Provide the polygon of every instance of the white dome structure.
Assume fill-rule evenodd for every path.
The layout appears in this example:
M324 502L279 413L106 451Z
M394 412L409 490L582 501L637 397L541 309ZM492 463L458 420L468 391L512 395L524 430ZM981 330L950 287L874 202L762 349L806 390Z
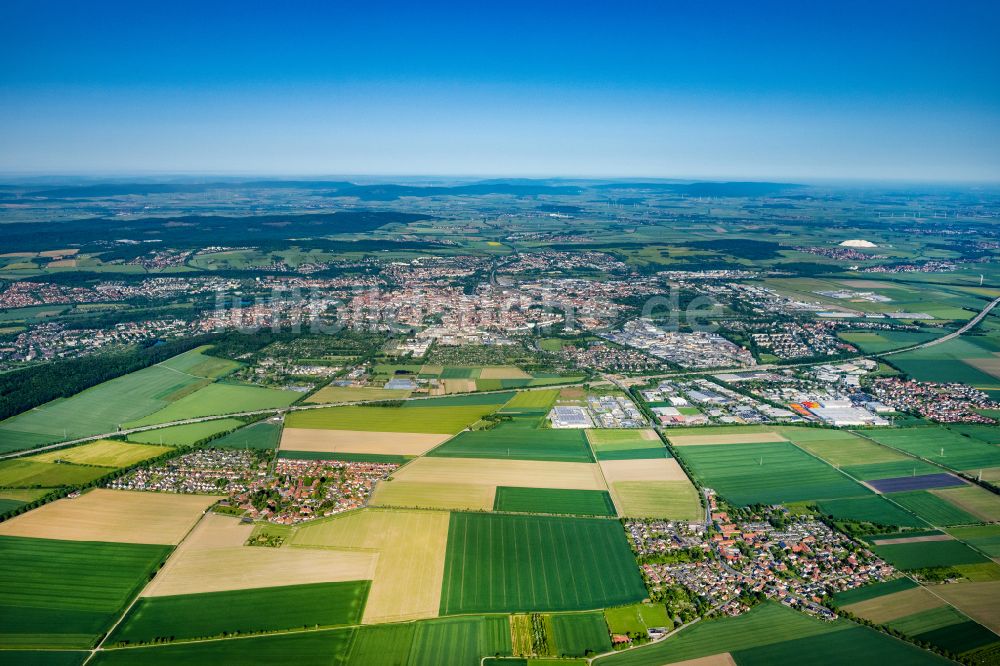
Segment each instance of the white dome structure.
M854 239L850 240L846 240L838 244L842 247L861 248L873 248L877 247L875 244L867 240L859 239Z

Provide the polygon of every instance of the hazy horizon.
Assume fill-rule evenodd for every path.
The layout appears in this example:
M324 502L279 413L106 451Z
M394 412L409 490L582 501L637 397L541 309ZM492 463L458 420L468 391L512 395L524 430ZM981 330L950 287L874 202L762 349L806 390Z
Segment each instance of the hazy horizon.
M613 10L564 3L457 6L383 2L359 7L305 2L279 13L265 3L127 3L11 2L6 36L1 40L0 173L169 173L290 175L343 173L423 176L637 178L816 181L820 180L1000 183L1000 53L991 30L1000 18L1000 6L986 2L890 2L813 6L776 2L670 6L642 2Z

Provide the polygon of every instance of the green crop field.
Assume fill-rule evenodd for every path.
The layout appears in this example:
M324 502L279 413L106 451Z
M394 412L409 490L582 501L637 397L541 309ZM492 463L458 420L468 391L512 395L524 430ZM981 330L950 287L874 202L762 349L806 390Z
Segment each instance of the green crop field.
M297 585L171 596L140 598L108 640L111 644L150 642L166 638L209 638L228 633L249 633L315 626L349 625L359 623L370 585L370 581L356 581Z
M930 542L919 542L878 546L873 546L872 550L881 557L901 569L908 570L931 567L947 567L953 565L987 563L988 559L960 541L934 541Z
M204 353L212 347L203 346L171 358L157 365L185 374L211 379L215 379L230 373L240 367L240 363L227 359L207 355Z
M902 353L891 357L892 364L915 379L922 381L947 382L961 382L978 388L993 389L1000 387L1000 379L977 368L968 362L978 359L990 359L994 352L1000 351L997 343L988 338L973 336L965 336L934 346Z
M597 460L641 459L670 457L669 453L658 436L652 431L640 430L592 429L586 431L588 438Z
M1000 639L995 633L971 619L913 635L918 640L925 641L955 654L959 654L992 645L1000 645Z
M404 402L403 408L414 409L456 407L470 407L474 406L487 407L498 407L505 404L516 395L513 391L496 393L456 395L410 400ZM482 413L488 413L494 410L489 410Z
M367 387L357 387L325 386L304 400L305 403L327 403L350 402L392 400L405 399L411 395L411 391L396 389L383 389Z
M881 430L868 433L872 438L880 442L956 470L973 470L986 467L1000 466L1000 448L972 438L963 436L943 427L918 427L893 430Z
M969 525L981 522L979 518L968 513L928 491L912 491L908 492L893 493L886 496L933 525L942 526Z
M450 666L478 666L482 657L511 654L511 641L508 615L487 615L422 621L417 623L408 664L446 664Z
M971 545L991 557L1000 557L1000 525L981 525L983 526L959 527L949 529L947 533Z
M145 417L128 423L125 427L135 427L195 418L282 407L288 406L302 395L298 392L265 388L247 385L214 383L206 386L172 403L167 407Z
M455 434L492 412L495 405L465 405L436 407L424 406L420 408L353 406L314 409L292 412L286 417L285 426L291 428L310 428L367 431Z
M452 513L450 522L441 605L441 614L492 611L534 611L590 609L642 600L647 593L619 522L611 520L494 514Z
M90 647L109 626L170 552L170 547L151 545L68 541L0 536L0 639L0 644L9 647Z
M663 604L648 603L640 603L631 605L604 609L605 619L610 632L619 634L642 633L652 627L664 627L669 628L673 626L672 621L668 618L666 609Z
M580 430L526 429L495 428L488 430L463 432L428 453L431 457L498 458L563 462L594 462L584 434Z
M616 516L615 508L610 496L606 491L512 487L500 486L496 490L494 510L511 512L605 516Z
M0 460L0 487L56 487L86 483L99 478L111 472L110 468L93 467L77 465L36 462L25 459Z
M765 504L862 496L870 493L867 489L788 442L677 447L676 451L702 485L712 488L731 502L742 505L761 503Z
M896 349L900 349L919 344L940 336L940 332L928 331L846 331L838 334L840 338L856 346L865 354L874 354Z
M838 466L843 466L884 462L890 462L909 459L904 455L859 437L849 435L845 438L841 437L828 439L812 439L797 441L793 440L798 446L833 465Z
M0 422L0 451L17 450L27 439L35 444L58 441L112 432L121 424L141 418L167 406L173 394L186 390L193 385L207 383L205 379L182 374L159 366L151 367L105 382L68 398L52 401L22 414Z
M523 410L541 411L548 412L558 396L559 391L555 389L547 389L544 390L519 391L503 407L504 410L514 411Z
M212 448L253 449L276 449L279 443L281 432L281 424L270 421L261 421L239 429L212 442Z
M342 664L349 651L355 630L351 628L290 634L283 634L227 640L186 643L150 647L104 650L97 653L89 663L99 666L175 666L180 663L189 666L219 666L225 664L272 664L284 666L299 666L303 664Z
M703 516L699 492L688 479L673 481L615 481L611 485L621 515L629 517L658 517L673 520L695 520Z
M885 623L892 628L911 636L912 636L969 620L953 607L947 604L929 610L925 610L889 621Z
M827 500L823 500L817 503L818 508L825 514L832 515L835 519L846 520L865 521L889 526L922 527L929 526L924 521L893 504L882 496L876 495L870 495L865 497Z
M914 588L918 586L912 579L905 577L889 581L871 584L849 590L835 594L833 598L837 606L845 606Z
M754 664L800 663L804 660L819 663L879 665L885 663L946 664L947 660L867 628L842 620L827 622L810 617L772 602L765 602L744 615L702 622L664 641L597 660L597 666L659 666L726 652L732 653L737 664Z
M277 453L277 458L304 460L338 460L350 462L381 462L399 464L406 462L412 458L403 455L387 454L349 453L306 451L282 450Z
M610 638L603 612L599 611L584 613L572 613L554 614L550 616L551 638L554 645L554 653L559 656L570 657L580 657L590 654L596 654L610 651L611 647Z
M914 458L904 458L897 461L844 466L842 470L856 478L864 481L907 476L915 476L942 473L942 469L931 464Z
M189 446L201 440L219 433L230 431L243 426L244 422L234 418L227 418L154 429L130 434L127 437L128 441L179 446Z
M1000 427L987 425L967 424L951 424L946 427L950 430L959 434L967 435L994 445L1000 444Z
M381 664L402 666L406 664L412 646L417 624L412 622L403 624L363 625L357 629L347 662L351 666L367 666L371 664Z

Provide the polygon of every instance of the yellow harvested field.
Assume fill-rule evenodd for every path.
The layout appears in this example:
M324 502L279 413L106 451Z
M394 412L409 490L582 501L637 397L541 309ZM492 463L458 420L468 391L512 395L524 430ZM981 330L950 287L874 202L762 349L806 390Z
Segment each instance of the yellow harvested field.
M453 436L445 434L378 432L341 430L327 430L308 428L284 428L280 445L280 450L404 455L422 455Z
M60 260L55 260L48 263L46 266L50 268L55 267L77 267L77 260L73 259L62 259Z
M787 441L782 435L772 432L762 433L742 433L719 435L667 435L668 439L673 446L687 446L721 444L760 443L778 442Z
M62 499L45 505L0 524L0 535L84 541L98 541L174 545L179 543L207 509L220 498L216 496L171 494L100 489L95 489L78 497Z
M358 550L377 553L378 560L363 619L366 624L437 617L439 610L449 525L449 513L442 511L415 511L366 509L312 522L300 526L291 537L289 549L310 548L324 548Z
M656 459L650 459L606 460L599 463L606 481L610 484L615 482L626 481L688 481L688 478L676 460L672 458L660 458Z
M736 662L728 652L677 662L673 662L672 666L736 666Z
M943 606L945 602L921 586L848 605L843 608L853 613L876 623L885 623L909 615Z
M1000 595L1000 581L991 581L987 582L976 582L941 585L934 586L934 592L971 618L995 632L1000 633L1000 604L996 603Z
M461 483L494 486L513 486L539 488L607 490L599 465L591 463L581 463L515 460L492 460L457 458L439 458L423 457L410 462L395 473L394 478L398 481L447 484L457 481Z
M476 390L476 385L475 380L469 379L443 379L441 382L441 388L434 394L451 394L472 392Z
M72 256L79 253L79 248L70 248L66 249L48 250L37 253L39 257L46 257L46 258L62 256Z
M484 367L481 372L480 379L530 379L532 376L519 368L511 366L497 366L495 367Z
M409 508L424 508L448 510L492 510L494 503L496 487L491 485L462 483L428 483L393 480L379 482L369 503L372 506L389 506Z
M170 451L173 447L132 443L110 440L100 440L90 443L33 456L27 459L39 462L55 463L60 461L69 463L100 466L115 468L126 467L150 458L156 457Z
M152 582L143 591L142 596L162 596L212 592L278 586L373 579L379 554L373 552L257 547L243 546L253 529L251 524L242 524L239 518L208 513L171 556Z
M363 387L357 387L325 386L304 400L305 403L328 403L391 400L405 399L411 395L411 390L400 390Z
M993 467L989 468L984 468L981 473L982 475L982 479L988 481L1000 481L1000 467Z
M1000 378L1000 357L995 356L984 358L970 358L962 359L963 362L979 370L996 378Z

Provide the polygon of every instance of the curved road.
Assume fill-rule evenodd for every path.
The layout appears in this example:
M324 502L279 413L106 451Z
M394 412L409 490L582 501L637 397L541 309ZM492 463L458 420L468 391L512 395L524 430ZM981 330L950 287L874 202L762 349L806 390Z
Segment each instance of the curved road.
M376 401L356 401L354 402L324 403L312 405L295 405L283 408L274 408L187 419L93 435L34 448L0 455L0 460L24 456L118 435L124 435L176 426L216 420L232 417L269 415L282 415L288 412L339 406L360 405ZM1000 302L1000 297L990 302L979 313L960 328L941 337L914 346L873 354L861 355L835 361L813 361L804 363L779 365L771 364L753 366L752 370L764 370L778 368L806 367L834 362L844 362L854 359L875 358L907 352L940 344L959 337L979 324ZM647 375L637 379L645 380L687 375L714 374L747 371L747 366L737 368L716 368L709 370L683 371L654 375ZM540 390L572 386L591 381L533 387L524 390ZM609 376L608 381L622 388L628 388L623 382ZM410 400L428 399L439 396L421 396ZM478 392L484 394L506 392L503 390Z

